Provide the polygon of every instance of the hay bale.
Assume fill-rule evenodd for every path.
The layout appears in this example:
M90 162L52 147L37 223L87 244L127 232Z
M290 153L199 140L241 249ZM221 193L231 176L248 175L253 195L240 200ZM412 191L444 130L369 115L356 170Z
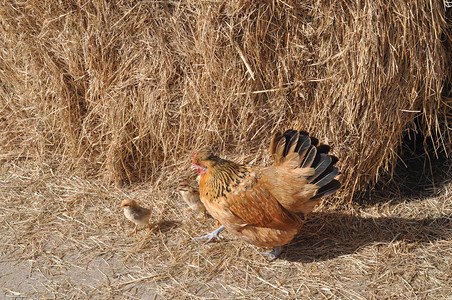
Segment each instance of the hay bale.
M445 44L451 41L442 1L339 1L255 2L251 1L205 2L192 1L180 2L125 1L114 3L99 0L85 3L80 1L46 2L32 0L27 2L11 1L1 7L1 69L2 149L5 157L33 157L59 159L63 168L85 169L112 182L147 180L156 181L169 174L181 175L187 171L189 153L203 144L211 144L222 154L248 162L252 160L267 163L269 155L266 149L273 131L293 127L309 131L333 147L333 152L339 157L344 185L342 199L349 199L354 192L370 185L397 160L397 153L403 134L420 118L423 136L433 137L437 149L452 144L446 121L452 103L441 95L450 75Z

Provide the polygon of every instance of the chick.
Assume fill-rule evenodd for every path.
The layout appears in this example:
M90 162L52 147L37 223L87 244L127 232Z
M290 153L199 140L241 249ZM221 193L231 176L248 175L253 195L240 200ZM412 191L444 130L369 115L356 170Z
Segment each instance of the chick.
M205 217L206 215L206 210L204 206L200 200L199 190L189 185L187 181L184 180L179 183L178 187L178 191L191 210L203 213Z
M205 207L201 201L200 198L199 190L189 185L186 180L180 182L178 187L178 191L191 210L198 212L202 212L205 219L207 216L207 212ZM200 237L194 238L196 239L205 240L209 241L215 238L220 241L219 234L226 228L220 224L218 220L216 220L216 230L206 235Z
M127 200L129 199L121 201L121 205L124 209L124 213L125 217L134 223L135 223L135 227L133 231L129 234L137 233L138 225L147 225L149 229L151 229L151 225L149 224L150 214L151 213L149 209L141 207L133 200Z

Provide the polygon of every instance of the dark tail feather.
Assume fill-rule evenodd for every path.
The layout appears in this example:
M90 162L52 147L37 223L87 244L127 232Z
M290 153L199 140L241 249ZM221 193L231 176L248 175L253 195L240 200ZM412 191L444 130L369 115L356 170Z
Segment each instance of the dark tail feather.
M278 132L273 137L270 147L270 152L274 160L276 166L277 166L283 163L287 155L292 152L298 152L301 161L303 161L306 154L311 146L311 139L309 136L301 134L295 130L288 130L282 134Z
M324 153L327 154L330 150L331 149L330 146L322 144L317 147L317 151L320 153Z
M315 159L311 167L314 168L315 172L312 176L308 177L308 182L311 182L324 172L332 163L332 157L324 153L320 153Z
M284 157L287 155L288 151L296 139L298 139L298 132L294 130L288 130L282 134L279 132L273 135L272 141L270 147L270 152L274 160L276 166L284 162Z
M334 179L339 173L339 172L338 168L330 165L323 173L314 180L311 183L316 185L320 187L322 187Z
M289 135L287 132L283 135L286 137L286 144L284 150L283 157L287 156L288 153L292 151L292 152L295 151L295 150L299 137L298 131L292 130Z
M329 156L333 159L332 160L331 164L333 165L337 163L339 159L335 156L331 155Z
M270 151L272 156L274 160L275 165L280 165L282 161L284 149L285 147L285 139L283 139L281 133L277 132L273 137L270 147Z
M330 195L336 192L341 186L340 182L336 180L333 180L326 185L322 187L318 190L316 195L310 199L316 199Z
M317 148L313 146L311 146L306 156L306 157L302 163L300 167L302 168L306 168L311 167L316 157L317 153Z
M313 137L310 137L308 133L302 131L288 130L282 134L278 132L273 137L270 147L270 151L276 166L282 164L289 153L295 152L299 154L300 168L314 168L314 174L307 178L309 184L314 184L319 187L316 194L310 199L317 199L332 194L340 188L340 182L334 179L339 173L339 169L333 165L338 161L338 158L327 153L330 151L330 146L323 144L319 145L319 140Z
M311 145L311 141L309 137L309 136L304 135L300 135L296 146L295 151L299 153L301 162L303 160L307 152Z

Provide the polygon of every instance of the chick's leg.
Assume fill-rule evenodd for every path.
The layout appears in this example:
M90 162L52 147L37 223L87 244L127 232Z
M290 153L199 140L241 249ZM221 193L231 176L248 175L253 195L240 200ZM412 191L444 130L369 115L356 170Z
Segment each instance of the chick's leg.
M132 235L133 233L137 234L137 231L138 225L135 225L135 226L134 230L129 233L129 235Z
M211 240L215 238L215 239L220 240L219 234L226 228L222 225L213 231L203 236L197 237L195 237L195 239L200 240L205 240L206 243L210 242Z
M275 260L281 253L282 251L282 246L276 246L273 251L269 252L261 252L262 255L268 255L271 261Z

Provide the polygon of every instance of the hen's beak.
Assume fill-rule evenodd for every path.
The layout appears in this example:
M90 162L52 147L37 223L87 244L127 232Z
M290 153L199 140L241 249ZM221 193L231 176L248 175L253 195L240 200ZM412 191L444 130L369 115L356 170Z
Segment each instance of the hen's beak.
M194 163L192 163L192 168L196 169L196 171L197 171L199 175L201 175L207 172L207 168L201 166Z

